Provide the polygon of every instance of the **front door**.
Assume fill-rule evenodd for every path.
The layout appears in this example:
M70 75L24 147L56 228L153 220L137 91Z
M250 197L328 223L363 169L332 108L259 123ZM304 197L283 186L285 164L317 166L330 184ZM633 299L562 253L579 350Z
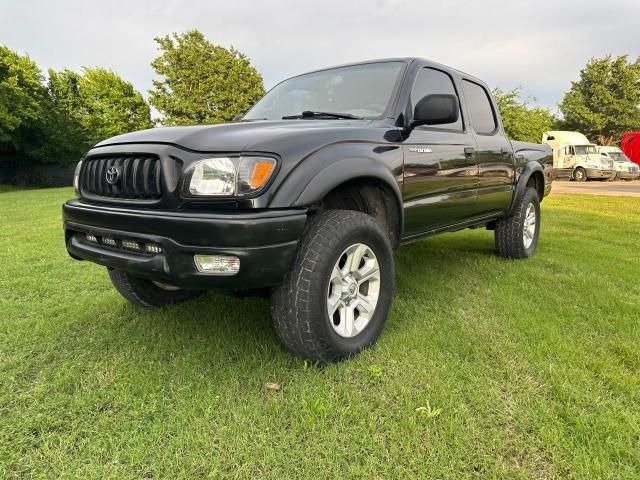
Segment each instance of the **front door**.
M405 236L416 235L456 224L471 217L477 209L476 200L476 192L478 177L475 140L472 134L465 130L462 114L456 123L432 127L420 126L411 131L403 143L405 168L404 177L403 198L405 210ZM457 94L453 81L447 73L433 68L423 68L417 75L411 94L411 110L415 109L415 104L426 95L435 94Z

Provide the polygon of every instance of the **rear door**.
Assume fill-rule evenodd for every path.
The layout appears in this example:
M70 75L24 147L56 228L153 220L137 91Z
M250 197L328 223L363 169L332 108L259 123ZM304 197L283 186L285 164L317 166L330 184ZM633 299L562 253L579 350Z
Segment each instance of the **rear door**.
M509 206L511 201L514 178L514 165L513 148L500 127L496 108L486 87L471 80L463 79L462 83L464 96L471 118L472 129L477 146L478 180L477 197L477 215L483 215L506 210Z
M472 134L464 129L465 122L461 114L457 122L436 127L418 126L410 132L403 145L405 162L403 196L405 211L405 236L411 236L458 223L468 218L476 209L476 191L478 170L475 155L475 140ZM410 108L412 113L417 102L425 96L431 94L450 94L459 95L451 76L442 70L425 66L418 71L410 96Z

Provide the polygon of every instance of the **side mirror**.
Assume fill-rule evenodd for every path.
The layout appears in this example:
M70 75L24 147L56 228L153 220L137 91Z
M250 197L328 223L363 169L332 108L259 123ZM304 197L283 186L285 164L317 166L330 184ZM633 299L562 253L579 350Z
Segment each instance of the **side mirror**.
M232 121L235 122L240 121L243 117L243 115L237 115L233 117Z
M410 127L413 128L419 125L439 125L453 123L457 122L459 118L459 102L456 95L446 94L433 94L423 97L416 105L414 111L414 118Z

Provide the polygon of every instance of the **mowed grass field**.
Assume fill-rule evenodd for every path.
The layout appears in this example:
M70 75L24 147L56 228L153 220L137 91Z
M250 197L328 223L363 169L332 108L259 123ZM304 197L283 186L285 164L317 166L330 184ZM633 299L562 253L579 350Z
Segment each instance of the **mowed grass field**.
M60 204L73 195L71 188L0 193L0 478L297 478L301 479L384 478L585 478L640 478L640 199L585 196L553 196L543 201L543 224L537 256L527 261L510 261L493 256L493 233L482 230L466 231L424 240L397 250L397 294L387 326L377 345L351 360L319 370L284 351L271 327L268 301L261 299L235 299L211 293L190 303L150 312L129 304L112 289L104 268L70 259L64 251ZM267 381L281 384L279 392L264 388Z

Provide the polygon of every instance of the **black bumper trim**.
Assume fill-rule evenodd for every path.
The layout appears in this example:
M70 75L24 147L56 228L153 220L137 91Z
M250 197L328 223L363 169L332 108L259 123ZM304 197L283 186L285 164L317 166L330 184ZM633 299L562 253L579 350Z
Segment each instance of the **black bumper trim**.
M98 228L115 229L152 235L162 235L183 244L207 246L214 245L218 247L255 247L262 246L267 242L271 244L285 243L298 239L301 235L307 220L307 209L267 210L240 213L233 211L218 213L210 213L197 210L182 210L176 211L135 209L93 205L77 200L70 200L63 205L63 221L84 225L90 225Z
M292 210L288 215L279 210L275 216L261 212L257 214L194 214L188 213L184 215L162 212L142 212L101 207L96 209L86 205L78 206L69 202L62 207L67 250L72 257L91 261L104 266L123 270L139 276L187 288L251 289L276 285L281 282L294 257L298 241L306 222L306 211ZM216 276L198 272L193 259L194 253L236 255L240 260L240 271L234 276ZM156 243L161 246L163 252L153 255L124 251L90 243L84 237L87 232L102 236Z

